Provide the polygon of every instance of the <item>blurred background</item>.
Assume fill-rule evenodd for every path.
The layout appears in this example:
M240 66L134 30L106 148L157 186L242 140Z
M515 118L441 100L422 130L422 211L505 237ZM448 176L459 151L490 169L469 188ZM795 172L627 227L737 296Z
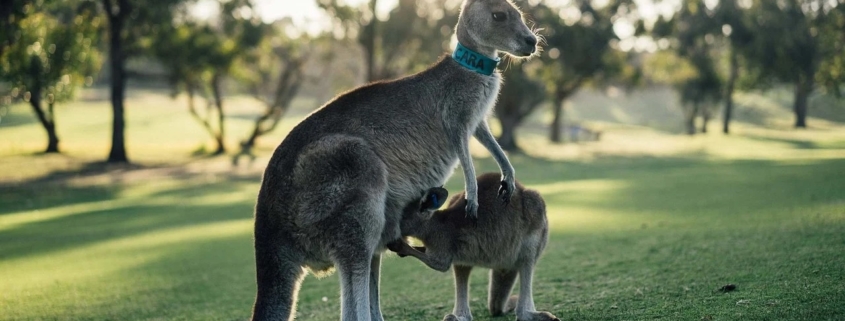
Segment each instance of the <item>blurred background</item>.
M666 318L696 320L736 319L740 315L793 320L824 320L842 318L845 238L845 7L845 0L518 0L526 20L544 38L541 53L526 62L505 58L499 68L505 80L490 123L502 146L511 154L519 180L546 196L553 233L536 284L538 307L581 320ZM0 275L0 319L246 319L254 290L250 217L262 172L273 150L296 123L336 95L368 82L396 78L423 70L452 49L461 0L156 0L9 0L0 4ZM450 307L449 278L407 260L387 260L384 280L402 279L426 290L411 292L397 282L385 282L384 314L404 320L437 319ZM317 320L337 318L336 279L306 279L299 318ZM497 170L486 151L477 143L472 149L481 170ZM714 296L713 291L726 283L741 282L741 296ZM484 313L483 286L475 286L473 308ZM447 185L454 194L463 187L458 174ZM431 279L411 280L416 273Z
M250 1L172 0L151 7L127 1L14 1L2 7L2 69L0 126L9 138L2 145L4 153L42 150L49 153L74 150L81 139L67 132L80 121L70 116L85 106L111 104L111 130L96 137L110 140L108 162L131 161L126 123L158 106L164 114L179 111L196 123L161 128L160 135L168 130L204 131L208 137L192 137L196 153L255 155L254 148L273 148L280 138L260 140L261 136L275 133L281 120L300 117L339 93L368 82L399 77L425 69L456 44L452 33L462 1L386 0ZM521 135L543 134L553 143L612 140L614 129L640 127L673 134L731 133L731 123L776 129L802 128L827 125L845 120L845 103L840 99L845 75L845 9L840 0L700 1L531 0L518 3L529 21L545 39L541 55L525 63L506 59L500 68L507 79L495 111L501 144L509 151L519 151ZM11 126L34 119L42 126L42 132L26 135L8 130ZM141 160L151 157L141 145L160 142L143 141L134 152ZM139 113L124 113L124 109L149 106ZM42 135L39 149L33 135Z

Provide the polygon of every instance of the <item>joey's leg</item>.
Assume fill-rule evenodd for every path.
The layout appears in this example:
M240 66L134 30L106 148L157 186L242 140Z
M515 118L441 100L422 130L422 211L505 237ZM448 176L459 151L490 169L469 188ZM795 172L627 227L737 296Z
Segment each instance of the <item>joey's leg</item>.
M546 312L538 312L534 306L532 288L532 282L534 266L534 262L528 262L521 267L519 271L520 283L520 291L517 302L516 309L517 320L524 321L559 321L559 319L550 313Z
M497 163L502 173L502 182L498 193L501 200L506 204L509 202L515 188L515 171L511 163L491 132L486 120L483 120L476 129L474 136L491 154Z
M453 267L455 282L455 304L451 315L447 315L444 319L449 320L472 321L472 316L469 304L469 278L472 268L471 266L456 265Z
M489 277L488 300L488 308L492 316L499 316L513 309L513 306L507 307L506 304L507 303L518 274L517 270L491 270Z
M419 250L420 249L425 250L425 248L417 248L413 247L401 240L397 240L388 244L388 249L397 253L400 257L411 256L419 260L431 268L438 271L443 272L447 271L451 265L451 257L447 255L438 255L429 251L424 252Z
M458 157L462 168L465 182L466 212L466 216L473 219L477 219L478 203L478 196L477 198L478 189L475 171L471 155L469 149L469 137L458 135L450 138L452 144L456 149L458 153Z

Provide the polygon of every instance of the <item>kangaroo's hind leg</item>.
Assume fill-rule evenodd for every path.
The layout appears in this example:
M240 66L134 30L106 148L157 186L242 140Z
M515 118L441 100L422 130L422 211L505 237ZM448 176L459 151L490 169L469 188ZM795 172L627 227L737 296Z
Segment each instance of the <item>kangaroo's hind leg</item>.
M296 309L296 302L300 284L305 274L302 264L303 260L302 256L284 246L292 243L282 234L260 225L256 229L255 247L257 275L257 293L251 319L252 321L275 320L287 321L293 320Z
M299 209L296 223L300 226L307 226L315 243L319 243L324 251L336 265L341 280L341 312L343 321L370 321L374 310L378 311L378 306L371 306L371 286L378 286L377 282L371 282L371 268L385 225L385 208L387 193L387 168L365 141L354 137L338 135L324 138L311 144L298 160L293 174L295 184L302 187L297 202ZM378 305L378 300L372 300L374 305Z
M370 301L371 321L383 321L383 317L380 310L379 287L380 276L381 254L376 253L372 258L370 268L369 284L370 296Z
M336 218L334 231L327 233L326 237L331 238L330 252L340 274L341 288L341 309L343 321L382 321L378 304L378 290L371 287L378 287L378 260L376 254L376 249L379 242L383 225L383 205L379 206L371 202L363 202L352 200L347 208L341 213ZM381 221L375 218L382 217Z

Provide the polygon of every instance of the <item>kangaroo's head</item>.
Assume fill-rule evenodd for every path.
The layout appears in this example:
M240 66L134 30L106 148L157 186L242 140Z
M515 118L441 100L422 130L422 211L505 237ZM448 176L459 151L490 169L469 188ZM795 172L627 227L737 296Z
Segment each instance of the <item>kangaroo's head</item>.
M456 32L459 42L466 46L471 46L482 52L489 52L502 51L518 57L526 57L531 55L536 51L537 37L525 23L522 14L510 0L464 0Z

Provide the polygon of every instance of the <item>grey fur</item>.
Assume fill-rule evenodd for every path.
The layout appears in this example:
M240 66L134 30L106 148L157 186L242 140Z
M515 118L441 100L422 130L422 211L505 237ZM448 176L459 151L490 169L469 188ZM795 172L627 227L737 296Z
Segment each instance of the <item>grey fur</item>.
M469 274L474 265L491 269L488 299L488 307L492 315L498 316L514 308L519 321L560 321L553 314L535 310L532 293L532 280L534 268L546 244L548 236L548 226L544 200L535 190L525 189L518 181L510 203L504 208L494 196L499 184L498 173L488 173L478 177L480 207L478 219L474 221L466 218L462 204L463 192L453 197L446 209L434 212L426 211L419 213L420 206L427 207L424 196L422 206L419 202L409 205L401 223L403 236L417 237L425 244L425 248L413 248L402 240L387 245L402 256L413 256L435 270L444 271L453 265L456 293L454 310L443 320L452 321L471 321L472 317L469 306L468 290ZM508 298L518 275L520 280L520 293L518 297ZM438 195L442 200L446 195Z
M486 120L499 91L500 75L485 76L464 68L452 59L446 56L427 70L398 80L370 84L342 94L310 115L293 129L275 151L265 171L255 210L255 247L257 278L257 291L252 320L292 320L295 316L296 296L305 270L323 274L336 266L341 280L342 321L383 321L378 304L378 283L381 252L386 244L400 238L399 223L404 205L419 198L420 191L443 184L460 161L464 171L467 191L467 214L473 216L477 208L475 176L468 148L470 135L474 135L494 155L502 171L501 200L508 201L514 186L514 170L489 131ZM465 0L456 30L458 39L465 47L494 58L500 50L522 56L534 53L536 38L525 25L518 11L507 0ZM509 20L497 23L491 17L493 11L507 11Z

